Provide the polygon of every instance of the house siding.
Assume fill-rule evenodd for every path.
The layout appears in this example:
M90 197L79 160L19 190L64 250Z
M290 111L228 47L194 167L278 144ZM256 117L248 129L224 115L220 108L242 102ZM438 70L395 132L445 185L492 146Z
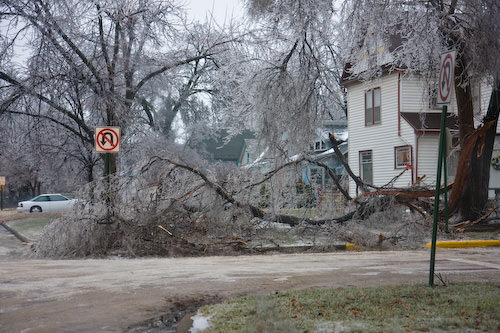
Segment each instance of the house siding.
M435 185L436 175L439 133L418 133L400 116L400 112L441 112L441 106L429 109L429 101L427 95L429 85L426 81L415 75L405 75L404 73L392 72L374 80L365 82L353 82L348 85L347 107L349 114L348 120L349 140L349 164L352 170L356 175L360 175L359 151L371 151L373 164L373 184L377 186L385 185L403 170L394 168L394 147L411 145L413 170L409 170L399 177L393 186L402 187L410 186L419 177L425 176L422 182L425 185ZM365 91L375 88L381 88L381 124L365 126ZM492 87L484 82L481 82L479 101L480 110L476 110L476 125L480 122L487 111ZM451 103L448 106L448 113L457 113L455 93L453 92ZM453 181L456 162L449 164L448 181ZM349 194L353 196L357 195L355 182L350 179L349 188ZM500 135L500 121L496 132ZM495 147L498 149L500 140L498 139Z
M429 133L425 133L418 138L418 163L417 168L418 172L417 177L424 177L422 181L421 185L435 185L436 177L438 154L438 150L439 134Z
M429 97L428 98L429 83L425 80L414 75L402 75L401 94L401 106L402 112L436 112L440 113L442 109L442 105L438 105L434 107L429 108L430 104ZM456 113L457 111L455 95L453 91L450 105L449 103L447 113Z
M401 81L401 106L402 112L424 112L428 111L428 107L429 103L426 94L427 86L424 82L420 81L413 77L409 77L403 76Z
M395 169L394 162L394 147L410 145L414 153L414 134L410 127L404 121L399 122L398 105L398 92L399 74L395 72L372 81L364 83L352 84L348 89L347 105L349 112L348 122L349 138L349 164L353 172L360 175L359 152L371 150L373 162L373 184L379 186L384 185L401 173L402 169ZM364 112L365 104L365 90L381 87L381 124L365 126ZM412 175L409 170L395 182L395 186L408 186L412 184ZM349 192L351 196L356 196L356 187L354 182L350 179ZM401 131L398 131L398 122L401 126Z

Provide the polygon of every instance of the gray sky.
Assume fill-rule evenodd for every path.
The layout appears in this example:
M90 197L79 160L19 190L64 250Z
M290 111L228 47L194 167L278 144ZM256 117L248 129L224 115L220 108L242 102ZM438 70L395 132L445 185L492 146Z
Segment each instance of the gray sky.
M229 20L232 16L237 17L243 16L244 9L241 0L187 0L188 14L190 16L194 19L202 22L206 20L206 18L211 16L212 12L218 24L223 24L225 20Z

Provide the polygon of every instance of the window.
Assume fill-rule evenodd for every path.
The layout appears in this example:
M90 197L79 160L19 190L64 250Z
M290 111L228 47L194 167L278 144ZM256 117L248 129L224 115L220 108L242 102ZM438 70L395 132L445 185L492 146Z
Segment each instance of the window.
M315 142L312 150L315 151L322 151L327 149L325 141L319 140Z
M310 170L310 180L311 184L315 184L315 185L320 187L324 187L325 183L325 172L324 168L320 167L311 167Z
M64 201L69 200L69 199L61 195L51 195L50 197L50 201Z
M360 174L361 178L364 182L369 184L373 184L373 171L372 156L372 152L371 150L369 151L363 151L359 153L360 159Z
M370 125L379 124L381 121L381 88L375 88L365 92L365 125Z
M395 168L397 169L406 168L410 166L411 166L412 162L411 153L411 147L409 146L401 146L399 147L395 147Z

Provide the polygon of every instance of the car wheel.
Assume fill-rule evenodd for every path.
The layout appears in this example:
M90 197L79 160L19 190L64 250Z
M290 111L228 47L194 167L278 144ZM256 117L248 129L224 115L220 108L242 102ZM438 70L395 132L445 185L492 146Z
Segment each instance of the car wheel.
M42 212L42 208L38 206L35 206L31 207L30 211L31 213L36 212Z

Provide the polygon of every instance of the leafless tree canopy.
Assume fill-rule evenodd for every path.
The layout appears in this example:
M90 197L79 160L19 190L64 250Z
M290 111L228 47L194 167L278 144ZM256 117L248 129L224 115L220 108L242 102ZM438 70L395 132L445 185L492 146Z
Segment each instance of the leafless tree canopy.
M308 155L322 121L347 118L344 93L339 84L344 64L370 60L367 67L358 72L362 80L382 74L382 64L405 69L408 75L420 75L433 79L442 49L454 48L458 51L457 96L470 98L469 79L487 77L495 87L487 120L496 121L500 104L493 97L498 97L500 60L499 2L495 0L452 1L347 1L340 5L328 0L245 0L248 20L240 25L233 21L227 26L189 22L181 0L157 1L0 0L0 129L10 137L0 137L0 167L33 193L41 187L57 190L84 185L79 192L80 202L74 213L48 226L35 249L39 255L72 256L108 254L113 251L135 254L215 253L217 248L256 249L249 241L268 231L270 223L285 222L297 235L314 226L314 232L333 239L336 231L345 239L368 237L366 243L377 244L425 228L426 224L408 226L418 216L425 220L430 210L427 192L366 186L346 165L347 172L367 193L359 198L350 198L345 189L345 180ZM259 152L265 152L268 163L261 172L205 162L193 151L206 136L221 128L234 135L248 129L257 133ZM319 205L319 188L301 183L302 170L308 162L325 169L325 174L334 179L336 189L345 196L314 217L290 215L288 210ZM100 125L122 127L122 152L112 156L112 177L100 178L104 160L93 151L94 127ZM405 217L401 232L361 234L337 230L350 219L361 224L384 211ZM463 146L474 129L466 103L458 103L463 126ZM367 58L366 46L374 47L390 45L390 59ZM486 162L493 143L486 139L483 158ZM21 144L31 152L28 156L18 148ZM472 173L483 174L484 163ZM479 202L474 209L481 211L485 203ZM355 202L346 204L344 198Z

